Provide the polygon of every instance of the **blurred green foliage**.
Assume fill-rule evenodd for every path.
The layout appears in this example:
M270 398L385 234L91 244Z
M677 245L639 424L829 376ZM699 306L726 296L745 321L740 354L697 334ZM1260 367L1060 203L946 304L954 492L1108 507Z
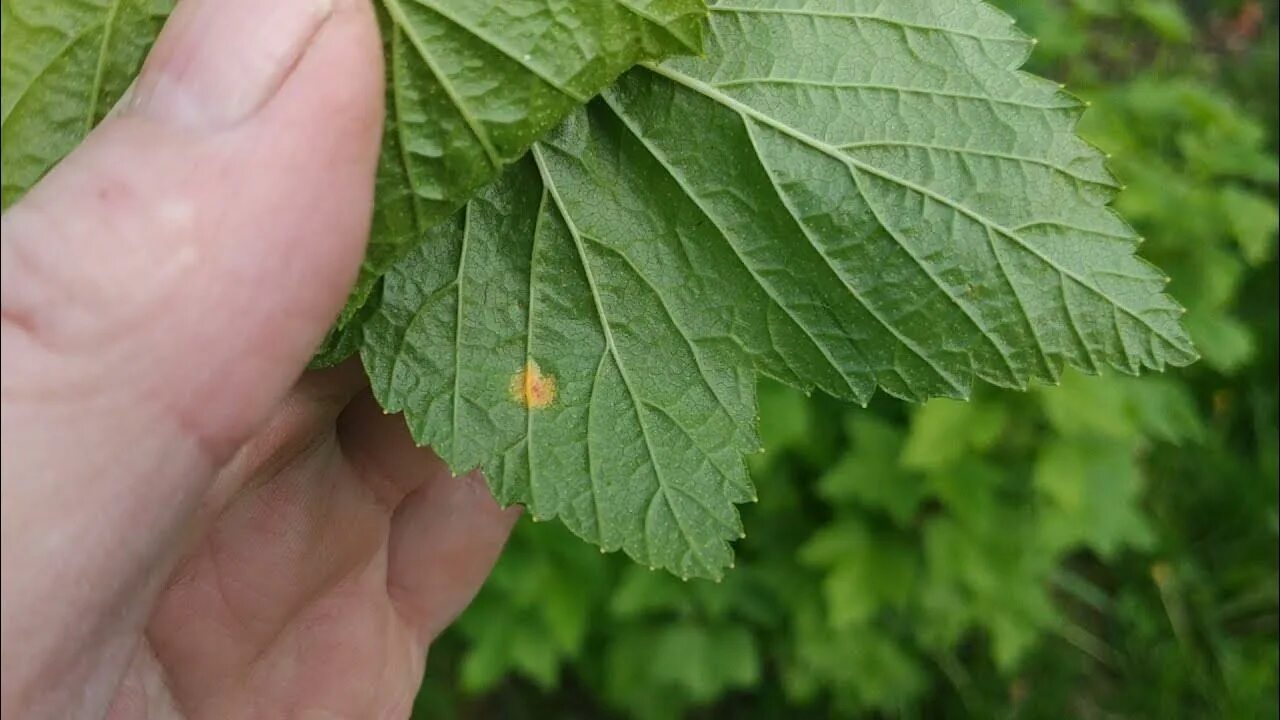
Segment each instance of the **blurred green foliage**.
M882 396L866 410L762 384L760 425L768 453L750 458L761 501L744 511L749 536L738 545L738 568L721 584L683 582L583 544L557 524L521 523L491 581L459 622L434 647L417 717L1022 717L1277 717L1277 471L1277 7L1249 0L1005 0L1001 3L1041 40L1031 69L1062 81L1093 103L1080 132L1111 154L1117 175L1129 184L1117 208L1149 238L1143 254L1169 272L1204 361L1186 371L1140 378L1066 376L1060 386L1021 394L988 389L966 404L943 400L912 408Z

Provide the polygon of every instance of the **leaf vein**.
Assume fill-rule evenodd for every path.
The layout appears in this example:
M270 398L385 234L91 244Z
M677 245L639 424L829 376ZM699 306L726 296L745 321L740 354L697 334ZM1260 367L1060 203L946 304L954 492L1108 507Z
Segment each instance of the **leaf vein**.
M787 8L756 8L725 5L713 5L708 9L713 13L719 13L745 15L766 15L807 17L814 19L825 19L848 20L857 24L863 21L869 21L888 25L902 29L926 32L939 32L951 35L956 35L984 42L996 42L1026 44L1027 40L1020 36L1002 37L979 34L959 29L920 23L915 23L867 13L823 11Z
M728 415L733 416L727 405L708 377L700 353L689 335L673 314L663 295L658 289L639 269L627 255L605 243L601 240L583 232L582 237L610 253L620 258L630 269L634 275L652 291L667 318L685 343L694 359L702 383L715 399L720 408Z
M86 121L85 130L86 134L93 129L96 122L97 108L105 77L106 63L120 8L125 0L112 0L109 6L107 15L103 24L103 38L100 44L98 57L93 78L91 84L89 99L89 106L86 113Z
M1117 189L1118 185L1112 182L1088 178L1050 161L1023 155L908 141L864 141L839 145L838 149L846 151L865 148L888 147L912 147L927 150L1013 161L1041 166L1083 183Z
M739 113L750 117L818 150L876 176L930 198L1008 237L1037 257L1047 265L1108 302L1116 305L1172 347L1181 347L1176 342L1138 313L1108 296L1098 288L1056 262L1020 237L1012 230L944 195L872 165L848 156L835 147L775 119L697 79L675 70L653 63L644 63L644 66L720 103Z
M664 155L657 150L631 122L624 112L614 104L610 93L606 92L601 96L625 126L680 188L698 210L712 225L744 269L750 274L773 304L781 310L795 327L801 331L821 354L828 365L841 379L855 396L861 399L864 394L857 389L825 345L817 340L809 328L796 317L792 309L779 298L773 289L747 260L732 240L732 234L725 230L712 212L706 207Z
M642 406L619 354L609 321L581 237L552 180L539 146L534 144L532 152L545 186L565 223L576 249L590 288L596 311L606 340L607 348L629 397L640 428L643 440L658 486L655 495L661 495L691 552L695 546L692 535L685 526L670 499L667 480L664 476L645 420ZM699 556L705 569L714 572L714 567Z
M462 99L446 74L439 68L433 55L419 36L412 31L411 24L399 0L383 0L384 4L397 27L393 32L402 32L409 40L411 45L422 60L484 151L492 167L496 168L501 167L502 162L487 132Z
M1016 381L1020 381L1019 375L999 338L983 323L976 318L966 304L961 301L952 291L907 244L898 233L881 214L871 196L863 186L859 171L855 168L849 167L850 173L860 194L866 202L868 208L879 224L886 232L906 253L934 284L965 316L969 321L1000 355L1011 375Z
M29 96L29 91L49 72L53 65L64 57L85 38L95 31L103 28L101 22L85 26L80 32L75 34L50 57L49 61L34 74L26 86L18 91L18 95L0 121L0 124L7 123L13 113Z
M458 266L456 274L457 279L456 286L457 292L456 307L454 353L454 375L451 447L454 462L459 462L460 454L459 447L461 439L459 420L460 416L461 381L462 335L464 324L464 285L466 269L466 261L471 232L471 213L472 203L467 203L463 209L463 226Z
M905 336L881 315L879 311L846 279L798 216L799 214L783 191L777 184L776 179L759 146L751 126L749 118L743 117L747 124L747 132L754 152L769 179L774 193L788 210L805 239L823 261L828 270L863 308L903 346L930 366L939 377L945 380L961 395L968 395L963 385L945 371L911 339Z
M1059 105L1046 105L1017 100L970 93L964 93L936 89L909 87L870 83L830 82L791 78L742 78L708 84L712 87L724 90L742 86L761 85L774 85L808 87L837 90L865 90L922 95L1007 105L1026 109L1047 110L1070 109L1073 104Z
M463 21L444 9L445 3L433 3L428 6L431 11L443 18L451 24L478 39L569 98L580 104L587 102L590 98L570 90L559 81L549 76L541 69L530 63L521 55L512 51L497 39ZM389 2L395 2L398 0L385 0Z

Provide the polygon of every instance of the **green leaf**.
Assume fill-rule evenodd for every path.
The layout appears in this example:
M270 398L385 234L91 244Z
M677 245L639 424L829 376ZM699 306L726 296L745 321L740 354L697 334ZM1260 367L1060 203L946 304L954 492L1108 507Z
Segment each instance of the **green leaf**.
M7 208L63 157L109 112L132 80L174 0L83 0L79 2L44 0L3 0L0 4L0 143L3 147L3 178L0 205Z
M1223 312L1211 310L1202 312L1192 312L1187 315L1186 324L1197 344L1203 351L1205 364L1217 371L1226 374L1233 374L1250 363L1255 357L1257 348L1253 330L1238 318Z
M582 654L589 625L612 582L603 557L558 527L520 522L500 560L482 590L455 626L470 646L462 668L463 686L470 691L486 691L510 672L522 673L544 686L555 683L561 666Z
M732 504L753 498L741 454L755 450L751 369L733 366L732 347L701 347L670 315L670 301L630 272L626 257L582 238L541 181L537 161L522 162L387 276L382 307L366 326L365 364L384 409L404 410L416 439L433 444L455 469L484 464L491 486L502 503L525 502L536 520L560 515L571 528L610 549L623 547L638 560L685 574L715 574L731 560L724 536L737 537L742 530ZM543 408L522 405L526 364L544 383L554 382L555 400ZM682 302L696 301L687 291Z
M1153 439L1174 444L1199 442L1203 439L1207 431L1193 395L1185 384L1166 378L1149 377L1128 381L1125 388L1137 422L1147 436Z
M1179 4L1174 0L1137 0L1131 11L1163 39L1171 43L1186 43L1195 40L1195 29Z
M842 504L853 501L867 507L882 510L900 526L908 526L926 494L926 489L919 474L907 471L900 462L903 439L898 428L870 414L860 414L848 420L849 435L855 446L830 466L819 479L817 493L832 504Z
M606 692L612 704L631 718L667 718L688 716L691 704L707 704L732 691L749 689L761 681L761 652L756 639L743 626L685 620L673 620L622 629L612 638L604 657Z
M1017 71L1032 44L1002 15L977 0L916 0L901 2L758 0L713 6L707 58L675 60L633 71L565 124L387 276L382 307L367 325L363 355L377 398L389 411L404 411L416 440L433 445L456 470L482 465L500 502L524 502L536 518L558 517L584 538L681 575L718 577L733 558L728 543L742 533L734 505L755 497L740 455L760 448L754 428L754 371L865 403L878 386L902 398L967 397L974 377L1011 388L1058 380L1063 365L1130 373L1196 359L1160 272L1133 256L1137 236L1106 206L1116 188L1099 154L1072 133L1080 105L1054 85Z
M1098 437L1119 440L1131 440L1141 435L1155 440L1177 444L1200 441L1205 431L1194 398L1183 385L1160 377L1130 378L1090 378L1074 372L1065 378L1061 389L1043 393L1042 408L1051 426L1064 437L1093 439ZM1211 355L1206 345L1206 358Z
M1042 534L1050 547L1065 549L1077 544L1088 546L1104 557L1109 557L1126 545L1141 548L1149 547L1154 538L1140 511L1141 479L1130 449L1125 443L1098 439L1058 440L1043 450L1037 461L1034 478L1036 487L1043 493L1053 511L1043 519Z
M1060 435L1075 436L1100 436L1119 439L1130 439L1139 432L1121 380L1115 378L1092 378L1073 372L1064 377L1059 388L1047 389L1040 393L1042 407L1049 423Z
M945 399L938 399L925 404L913 414L910 433L902 452L901 461L904 467L922 471L937 470L953 464L973 452L985 451L998 441L1007 423L1007 413L1004 406L980 402L963 403Z
M775 382L759 388L759 433L771 453L781 453L793 449L801 450L809 440L813 430L812 418L808 400L802 395Z
M997 468L979 463L967 463L950 471L938 490L948 512L927 523L923 531L926 569L920 596L925 608L917 633L923 643L940 649L957 643L969 628L981 625L991 636L993 655L999 666L1008 668L1015 664L1056 617L1047 590L1047 582L1058 558L1037 542L1035 519L1024 504L998 498L995 494L1007 478Z
M864 716L868 707L891 711L901 710L901 698L917 696L927 684L926 670L921 661L908 647L884 628L874 624L851 627L838 631L829 626L822 615L802 606L792 636L794 658L782 667L789 694L808 702L820 691L832 692L839 717Z
M1241 189L1234 186L1228 186L1221 191L1221 201L1230 227L1245 257L1252 266L1261 265L1269 259L1274 251L1277 228L1280 223L1280 213L1273 198Z
M701 49L705 7L702 0L481 0L381 0L379 8L387 59L387 115L373 229L361 276L342 320L354 316L380 276L408 249L422 240L426 230L444 220L572 110L588 100L636 62Z
M1002 487L1005 482L1005 474L975 457L943 471L931 474L928 478L927 489L947 510L950 515L960 520L963 525L1007 537L1010 529L1005 523L1006 518L1002 516Z
M834 629L839 630L868 622L882 609L902 607L908 602L920 576L920 560L918 551L899 534L874 530L863 522L850 518L821 528L800 550L799 558L803 563L825 570L822 586L829 621Z
M704 703L714 699L728 689L750 687L760 676L759 655L754 638L743 628L706 626L672 623L658 630L648 657L653 681L681 688L696 702Z

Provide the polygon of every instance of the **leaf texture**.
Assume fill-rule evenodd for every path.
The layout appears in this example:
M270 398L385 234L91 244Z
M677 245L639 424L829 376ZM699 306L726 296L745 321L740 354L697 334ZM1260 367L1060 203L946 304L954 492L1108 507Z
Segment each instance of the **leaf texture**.
M576 534L680 575L718 577L733 557L728 542L742 533L734 505L754 497L741 456L756 450L754 372L865 403L878 386L901 398L967 397L975 377L1007 388L1057 380L1063 366L1131 373L1196 359L1161 273L1132 254L1139 238L1107 205L1117 189L1101 154L1073 134L1081 105L1057 86L1018 71L1033 44L1003 15L976 0L737 0L713 4L707 58L672 60L633 71L563 126L387 276L381 307L366 327L363 355L377 397L387 410L403 410L417 440L432 444L456 470L483 466L500 501L526 503L536 520L559 516ZM526 404L530 367L554 382L555 400L544 408Z
M700 51L706 7L702 0L380 0L379 8L388 67L386 123L373 230L361 276L343 320L353 317L384 271L433 226L446 219L508 164L523 156L532 143L638 61Z

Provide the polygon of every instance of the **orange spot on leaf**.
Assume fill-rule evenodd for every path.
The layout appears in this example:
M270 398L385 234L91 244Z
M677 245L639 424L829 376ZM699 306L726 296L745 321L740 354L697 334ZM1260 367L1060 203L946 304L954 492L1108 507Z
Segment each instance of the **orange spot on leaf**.
M525 367L513 375L509 388L510 394L513 400L524 407L532 409L545 409L554 403L557 391L555 376L543 374L537 363L531 360L526 363Z

